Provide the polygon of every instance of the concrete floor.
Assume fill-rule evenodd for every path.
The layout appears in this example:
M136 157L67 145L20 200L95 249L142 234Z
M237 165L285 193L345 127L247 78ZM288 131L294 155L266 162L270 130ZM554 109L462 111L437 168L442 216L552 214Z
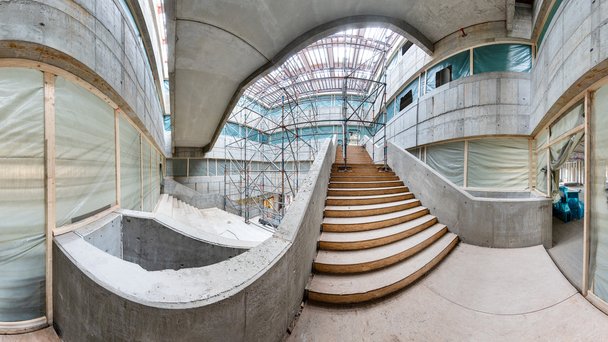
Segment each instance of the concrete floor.
M49 327L44 329L37 331L25 334L17 335L0 335L0 342L56 342L61 341L52 327Z
M565 223L554 217L553 220L553 247L547 250L550 256L567 279L580 291L582 286L583 250L583 220L578 220Z
M365 305L348 307L331 307L306 304L288 341L484 341L545 341L600 340L608 335L608 318L584 299L559 271L542 246L518 249L494 249L478 247L461 243L440 265L424 278L409 288L385 300Z

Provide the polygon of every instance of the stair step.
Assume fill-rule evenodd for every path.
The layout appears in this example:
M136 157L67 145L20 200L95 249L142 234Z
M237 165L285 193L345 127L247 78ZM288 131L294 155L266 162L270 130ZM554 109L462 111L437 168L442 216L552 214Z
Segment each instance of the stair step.
M349 232L369 230L383 228L402 223L418 218L425 215L429 214L429 210L421 206L413 208L391 213L371 216L359 217L347 217L335 218L329 217L323 219L322 227L324 232Z
M319 251L313 265L315 271L326 273L354 273L367 272L389 266L410 257L430 245L437 240L447 232L447 228L445 225L437 224L419 233L404 239L385 245L368 249L349 251Z
M413 256L395 264L381 269L365 273L344 275L326 274L315 274L307 286L308 298L313 301L337 304L358 303L380 298L403 288L420 278L442 260L454 247L458 241L458 237L452 233L447 233L429 246Z
M340 182L342 181L334 182L330 182L329 186L332 188L364 188L377 187L375 188L384 187L391 187L402 186L405 184L399 180L394 180L392 181L364 181L356 182L358 181L350 182Z
M396 186L394 187L384 187L376 188L378 187L364 188L328 188L328 196L352 196L381 195L390 194L410 192L407 186Z
M330 178L330 182L348 182L369 181L390 181L399 180L399 176L392 176L380 175L378 176L340 176L332 177Z
M408 237L418 233L438 223L437 218L432 215L426 215L419 218L396 225L385 228L355 232L322 232L319 241L319 248L322 250L356 250L375 247L385 245Z
M399 211L419 206L422 205L418 199L410 199L406 200L387 203L363 205L339 206L325 206L324 217L355 217L370 216L390 213Z
M392 202L401 201L414 198L413 194L409 192L381 195L353 196L328 196L326 200L326 205L333 206L356 205L378 204L383 203L388 203Z

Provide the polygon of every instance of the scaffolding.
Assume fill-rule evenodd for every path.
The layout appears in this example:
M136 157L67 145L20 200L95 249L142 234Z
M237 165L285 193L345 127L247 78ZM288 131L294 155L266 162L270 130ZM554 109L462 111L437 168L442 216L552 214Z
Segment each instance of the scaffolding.
M224 170L224 209L244 217L246 222L254 221L276 228L284 216L287 208L299 190L300 184L319 149L322 140L335 137L343 147L344 158L349 143L353 144L359 142L362 135L372 139L384 124L382 116L386 119L386 63L389 50L395 46L400 37L387 29L357 29L345 31L317 41L287 60L284 64L256 82L246 90L229 118L233 132L224 135L224 150L226 162ZM326 55L322 56L319 51L325 51Z

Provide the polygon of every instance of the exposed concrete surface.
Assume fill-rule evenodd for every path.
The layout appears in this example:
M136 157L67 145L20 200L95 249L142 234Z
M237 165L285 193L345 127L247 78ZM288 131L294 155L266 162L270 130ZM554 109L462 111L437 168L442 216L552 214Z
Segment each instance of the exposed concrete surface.
M164 143L162 110L153 73L146 61L148 57L139 45L139 37L130 24L129 14L125 13L117 0L63 0L45 1L23 0L21 1L1 1L0 6L0 58L22 58L47 63L68 71L90 83L114 101L156 144L160 151L164 151Z
M214 193L204 194L187 187L168 177L164 177L164 188L163 192L172 196L182 201L200 209L211 208L215 207L218 208L223 208L223 196L218 193Z
M205 266L223 261L243 253L246 249L214 245L184 235L170 229L153 220L130 217L123 217L122 230L123 259L137 264L149 271L168 269L179 269Z
M553 247L547 250L552 259L564 275L577 289L581 290L582 286L583 268L583 220L578 220L565 223L554 217L552 229L553 241Z
M440 87L424 95L395 115L386 125L386 132L387 141L392 142L404 149L451 139L489 135L526 135L530 133L529 124L530 106L530 75L526 73L504 72L492 72L462 78ZM382 156L382 146L377 146L374 151L376 156ZM381 139L384 133L382 129L376 136L376 140Z
M385 17L384 25L392 21L403 21L407 27L392 26L403 31L407 37L432 52L432 44L460 28L486 22L505 20L505 2L501 0L484 1L480 0L452 3L449 7L441 0L417 1L381 0L372 2L364 0L353 1L331 0L316 2L291 0L282 2L280 7L270 1L262 0L229 4L220 0L201 2L187 2L171 1L168 5L170 26L175 25L174 34L169 36L170 54L175 54L174 63L170 63L171 82L174 88L175 140L176 146L202 147L212 142L213 136L230 110L235 98L239 98L239 90L263 71L273 67L313 36L326 34L333 31L322 30L323 25L346 18L361 17ZM375 18L378 24L383 22Z
M226 239L254 242L259 243L271 237L272 231L254 223L255 222L246 223L244 218L217 208L197 209L168 195L163 194L154 212L155 217L167 216L177 221L194 229Z
M493 198L475 197L452 183L431 168L409 153L393 143L389 143L388 150L388 164L403 181L410 190L443 224L447 225L449 230L457 234L463 242L480 246L505 248L514 247L526 247L542 244L547 248L551 246L551 224L552 200L542 197L518 198Z
M409 288L385 300L348 308L324 307L307 303L288 341L532 341L599 341L608 336L608 317L591 305L566 281L541 246L518 249L497 249L477 247L461 243L433 272Z
M335 146L328 140L322 146L307 179L302 185L275 235L256 247L229 260L204 267L148 272L135 264L122 261L96 248L86 248L87 242L73 233L64 234L55 238L53 265L54 278L53 291L55 302L55 322L64 341L111 340L250 341L279 341L299 309L310 273L323 214L324 202L332 164L335 158Z
M585 0L571 0L562 2L549 26L541 45L537 49L537 57L532 70L532 87L531 120L530 125L532 129L538 129L577 95L581 93L584 89L608 75L608 0L589 1ZM545 1L535 8L551 2Z
M44 329L29 333L22 334L16 335L0 335L0 342L59 342L60 340L52 326Z

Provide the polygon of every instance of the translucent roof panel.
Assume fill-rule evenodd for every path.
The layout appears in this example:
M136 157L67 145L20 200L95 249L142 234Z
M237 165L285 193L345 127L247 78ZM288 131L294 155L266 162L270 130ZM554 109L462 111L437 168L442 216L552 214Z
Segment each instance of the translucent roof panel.
M287 59L285 63L260 79L246 89L245 95L270 108L280 105L284 96L286 101L331 93L341 93L345 85L347 94L352 95L364 95L369 92L379 71L383 65L385 57L396 45L401 43L403 39L400 35L386 28L374 28L370 27L343 31L318 40Z

